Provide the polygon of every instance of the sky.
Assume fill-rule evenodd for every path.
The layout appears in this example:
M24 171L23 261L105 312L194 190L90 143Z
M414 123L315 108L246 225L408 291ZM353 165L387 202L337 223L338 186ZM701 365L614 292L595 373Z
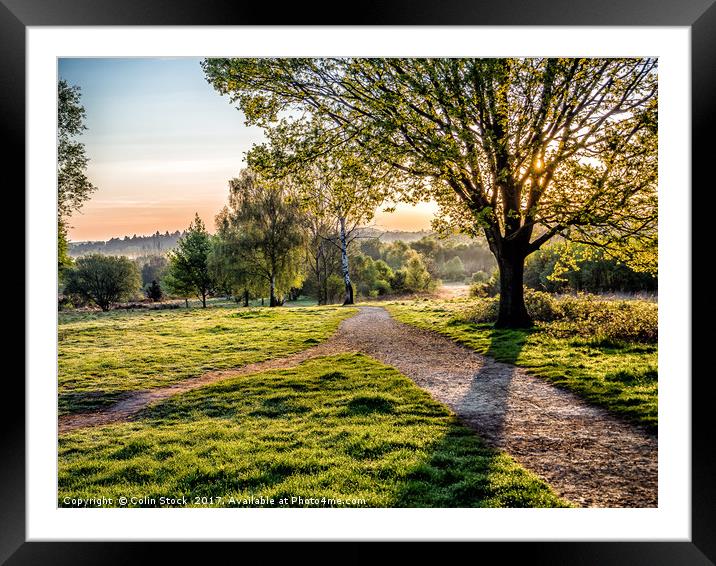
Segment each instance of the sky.
M69 236L71 241L104 240L119 236L181 230L188 226L196 211L213 232L214 218L228 198L228 179L237 176L244 165L244 152L264 139L260 128L246 127L242 113L207 83L201 70L199 58L142 58L130 59L76 58L59 60L59 77L81 88L81 103L85 108L87 129L80 139L84 143L89 161L87 172L90 181L98 188L78 213L71 217ZM394 213L377 212L375 225L388 230L413 230L428 229L436 208L433 202L416 205L399 205Z

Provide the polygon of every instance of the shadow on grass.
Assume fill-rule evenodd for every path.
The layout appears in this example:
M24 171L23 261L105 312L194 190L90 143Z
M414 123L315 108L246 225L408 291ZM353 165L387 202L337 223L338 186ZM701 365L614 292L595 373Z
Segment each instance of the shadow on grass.
M488 446L472 431L455 419L444 436L431 446L427 458L404 476L397 490L392 507L500 507L515 508L538 507L564 507L569 506L553 494L543 481L520 467L507 456Z
M515 364L519 357L528 339L537 330L533 329L499 329L491 328L489 336L489 345L486 354L498 361L508 363Z
M166 506L151 501L165 495L209 498L226 495L271 497L360 498L349 506L380 507L548 507L565 505L544 482L518 465L510 457L493 448L414 383L391 368L362 355L347 354L311 360L294 369L266 372L227 381L179 395L146 408L132 423L71 433L60 437L59 500L67 496L146 497L150 506ZM219 507L244 506L223 500ZM298 502L289 506L316 506Z
M82 391L80 392L63 392L58 395L58 409L60 415L76 413L99 410L111 406L127 396L128 392L108 392L100 391L92 392Z

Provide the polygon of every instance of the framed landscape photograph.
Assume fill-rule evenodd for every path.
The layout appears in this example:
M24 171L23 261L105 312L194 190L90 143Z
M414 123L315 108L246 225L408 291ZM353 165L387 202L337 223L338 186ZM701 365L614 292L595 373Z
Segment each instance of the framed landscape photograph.
M3 554L10 564L124 562L145 552L149 541L495 541L544 561L708 564L714 557L711 473L705 385L692 378L692 177L708 160L700 139L713 125L711 72L716 13L707 1L668 7L636 2L597 16L577 3L566 14L557 3L488 6L481 12L455 4L405 16L396 2L362 25L292 25L258 16L229 21L223 8L210 15L191 4L166 14L158 4L86 7L70 1L52 6L5 2L4 118L16 136L14 169L25 159L27 268L26 419L7 426Z

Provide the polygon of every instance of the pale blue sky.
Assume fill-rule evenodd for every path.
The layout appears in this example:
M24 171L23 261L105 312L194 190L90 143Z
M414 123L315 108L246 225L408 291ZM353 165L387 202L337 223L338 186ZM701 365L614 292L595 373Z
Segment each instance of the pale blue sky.
M261 129L245 127L243 115L207 83L200 67L200 58L84 58L59 60L59 77L81 87L82 103L86 109L88 129L82 137L90 162L87 173L98 189L71 222L70 238L75 241L180 229L188 225L196 210L212 230L215 215L227 200L227 180L237 175L243 165L244 152L263 140ZM426 227L434 207L425 205L418 208L402 207L400 214L378 216L379 222L387 227L410 229Z

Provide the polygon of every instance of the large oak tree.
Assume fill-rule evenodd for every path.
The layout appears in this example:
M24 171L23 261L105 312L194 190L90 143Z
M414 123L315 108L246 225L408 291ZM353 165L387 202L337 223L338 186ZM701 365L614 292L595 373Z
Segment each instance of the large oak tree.
M517 59L277 58L271 59L207 59L202 63L207 79L220 93L229 94L245 114L248 122L271 130L311 114L334 125L313 140L317 152L329 152L348 142L371 158L377 157L406 175L396 188L406 200L432 197L444 208L437 222L470 233L483 232L499 266L501 290L497 327L519 327L531 324L523 299L524 259L556 235L597 245L644 270L655 267L657 152L657 60L646 58L612 59L567 59L531 58Z

